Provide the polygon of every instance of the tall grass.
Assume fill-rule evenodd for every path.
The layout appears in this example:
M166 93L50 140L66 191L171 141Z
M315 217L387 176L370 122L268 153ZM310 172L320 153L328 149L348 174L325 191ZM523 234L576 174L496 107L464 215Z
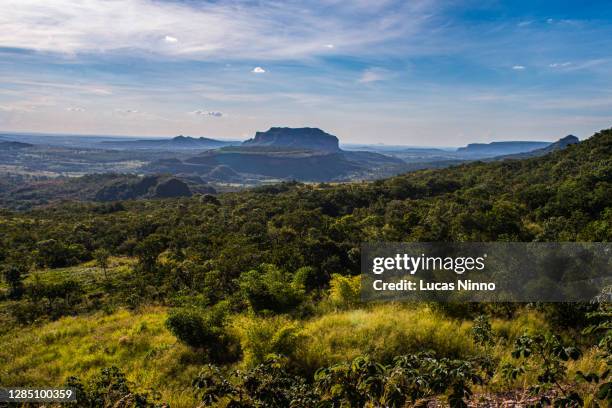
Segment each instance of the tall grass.
M150 387L160 390L163 398L175 407L195 406L189 384L199 369L201 361L194 352L178 342L164 327L166 312L160 308L150 308L137 313L121 310L111 315L97 314L85 317L66 317L46 325L23 328L0 337L0 383L6 386L61 386L68 376L75 375L87 379L102 368L115 365L127 374L129 380L134 382L143 390Z
M86 379L104 367L116 365L143 391L150 387L160 391L163 400L178 408L196 406L190 384L197 373L207 362L203 354L178 342L164 326L167 315L165 308L151 307L134 312L119 310L109 315L98 313L90 316L68 317L42 325L16 328L7 334L0 336L0 384L7 386L60 386L71 374ZM359 309L333 312L302 320L281 316L264 317L246 314L231 316L227 329L239 341L244 357L237 365L252 366L264 360L271 353L284 354L293 369L307 376L321 367L350 360L359 355L367 354L387 364L398 355L433 349L439 356L464 357L484 352L474 344L470 334L471 322L452 319L422 304L378 304ZM502 362L511 362L510 352L515 338L523 333L547 330L548 325L542 316L533 311L526 310L511 320L494 319L491 323L497 340L488 353ZM590 350L582 359L570 365L570 375L579 369L586 372L598 367L602 361ZM497 375L487 390L515 389L525 387L536 380L528 376L509 384Z

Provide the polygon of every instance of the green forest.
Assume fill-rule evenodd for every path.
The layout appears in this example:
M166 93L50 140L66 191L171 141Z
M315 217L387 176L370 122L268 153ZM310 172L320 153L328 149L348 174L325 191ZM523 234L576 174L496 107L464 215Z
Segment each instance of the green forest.
M22 211L0 210L0 385L74 387L80 407L361 407L494 406L505 399L532 406L607 407L612 401L612 310L605 301L591 304L447 303L361 303L360 298L360 243L381 241L432 242L540 241L545 242L586 241L609 242L612 237L612 132L609 128L580 143L541 157L464 164L444 169L423 170L378 181L333 184L288 182L221 194L199 194L183 198L132 200L102 203L68 202Z

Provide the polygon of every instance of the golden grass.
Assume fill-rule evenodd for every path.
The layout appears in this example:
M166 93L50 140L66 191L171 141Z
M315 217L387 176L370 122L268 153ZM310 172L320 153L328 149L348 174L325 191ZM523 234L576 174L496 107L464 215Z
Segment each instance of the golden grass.
M180 363L187 361L197 361L199 356L180 343L163 327L167 312L161 308L148 308L137 313L121 310L111 315L98 314L86 317L66 317L39 327L20 328L0 338L0 384L14 386L61 386L68 376L75 375L87 379L102 368L115 365L125 372L129 380L135 382L141 390L151 387L162 391L162 397L174 407L195 406L189 384L199 369L198 364Z
M177 342L165 327L166 309L159 307L148 307L135 312L119 310L109 315L98 313L90 316L68 317L44 325L16 328L7 334L0 336L0 383L4 386L61 386L68 376L75 375L86 379L103 368L114 365L120 368L143 391L151 387L161 392L162 398L176 408L196 406L190 384L192 380L206 362L202 355ZM459 357L481 352L474 344L470 335L471 323L449 318L425 305L413 304L378 304L360 309L329 313L304 320L294 320L287 317L257 317L249 315L232 316L228 327L240 342L243 353L242 367L251 366L261 361L270 353L284 353L297 368L310 373L321 367L352 359L359 355L368 354L380 361L389 363L395 355L432 350L443 356ZM492 328L500 337L489 353L503 362L512 362L510 353L514 339L525 332L545 331L548 326L542 316L532 311L525 311L512 320L492 320ZM570 364L570 377L578 370L586 372L599 367L601 362L593 352L589 350L581 360ZM530 376L508 385L498 375L489 386L489 391L525 387L534 381Z
M390 363L394 356L428 350L433 350L440 355L455 356L470 354L474 349L469 333L469 323L451 320L425 306L414 304L384 304L368 308L327 314L305 323L303 333L305 340L303 347L298 351L296 357L311 370L324 366L350 359L362 354L367 354L380 361Z

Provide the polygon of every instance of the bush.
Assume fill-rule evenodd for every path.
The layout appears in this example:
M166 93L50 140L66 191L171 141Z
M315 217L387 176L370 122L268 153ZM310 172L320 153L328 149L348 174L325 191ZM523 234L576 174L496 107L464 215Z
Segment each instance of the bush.
M329 301L335 307L343 309L351 308L360 302L360 293L361 285L360 276L343 276L338 274L334 274L330 282Z
M175 309L170 312L165 324L169 331L178 338L177 339L191 347L205 349L211 359L218 361L232 360L238 354L235 349L235 343L231 337L227 334L224 326L226 311L220 307L216 307L205 313L197 309L191 309L183 308Z
M244 357L244 363L248 366L252 366L264 362L269 355L276 354L287 356L293 355L295 350L299 348L299 345L302 338L298 323L281 316L267 318L242 316L233 322L232 327L239 339Z
M226 399L226 407L316 407L317 398L312 387L307 384L304 378L289 374L282 363L282 357L272 355L269 359L253 368L245 371L235 370L225 377L216 366L207 366L193 381L194 390L197 398L203 402L205 407L216 404L220 399Z
M293 280L291 275L270 264L263 264L258 269L249 271L241 275L239 281L240 291L243 297L254 311L259 312L270 311L278 313L284 313L295 309L304 299L305 289L300 279ZM298 277L303 278L301 273Z
M74 390L76 394L76 403L79 407L102 408L110 407L123 408L156 408L167 407L167 405L153 402L159 400L159 395L154 390L150 393L138 393L134 391L135 384L129 382L124 373L114 366L102 370L85 384L77 377L69 377L66 382L65 386Z
M477 373L476 369L470 362L443 358L439 359L429 352L395 357L394 364L387 366L383 365L366 356L360 356L351 361L318 370L315 376L316 391L323 403L328 406L375 406L402 407L411 405L425 406L428 400L451 391L448 400L450 407L467 407L465 401L472 396L471 384L480 384L484 381Z

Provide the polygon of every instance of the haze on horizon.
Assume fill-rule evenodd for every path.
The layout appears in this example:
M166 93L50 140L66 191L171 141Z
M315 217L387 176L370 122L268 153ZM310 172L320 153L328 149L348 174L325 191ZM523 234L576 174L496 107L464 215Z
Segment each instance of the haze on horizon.
M180 134L242 140L272 126L318 127L339 137L342 143L375 143L438 146L455 146L497 140L554 140L571 133L583 138L612 125L612 3L605 1L489 1L391 0L342 2L337 0L297 1L93 0L0 0L0 131L10 131L107 135L172 136Z

